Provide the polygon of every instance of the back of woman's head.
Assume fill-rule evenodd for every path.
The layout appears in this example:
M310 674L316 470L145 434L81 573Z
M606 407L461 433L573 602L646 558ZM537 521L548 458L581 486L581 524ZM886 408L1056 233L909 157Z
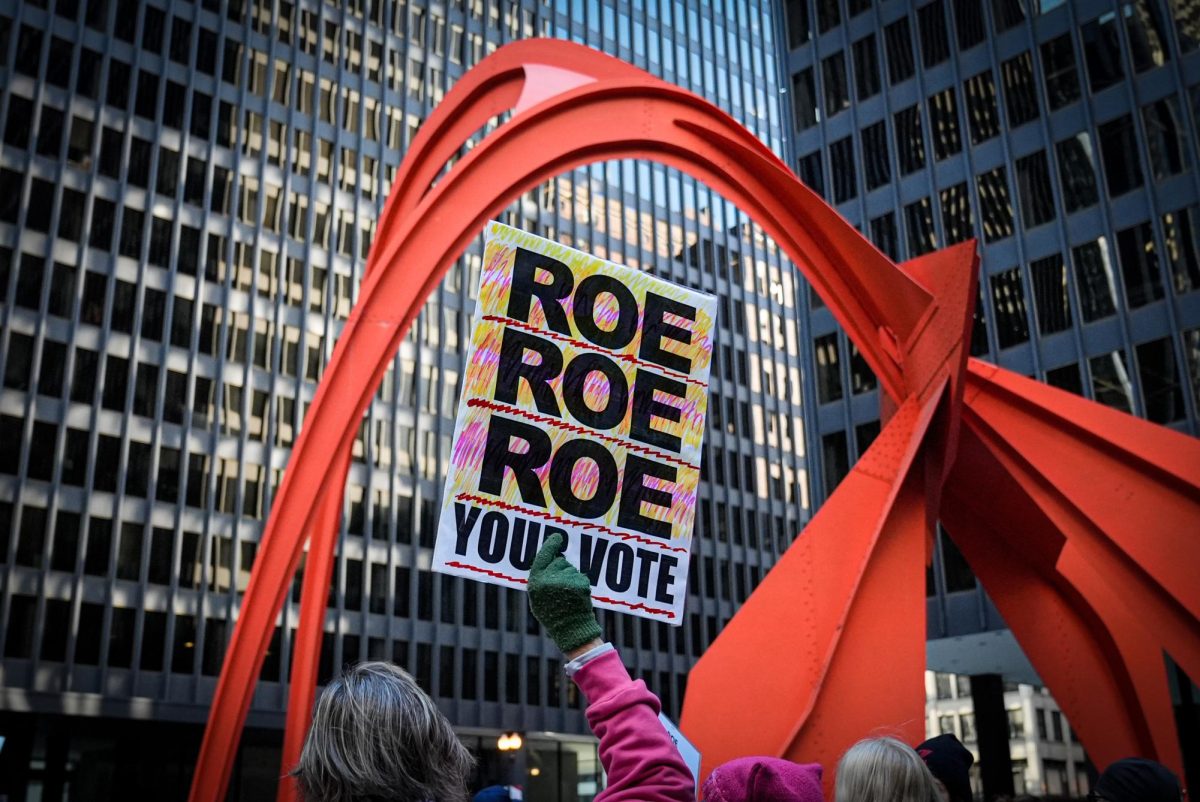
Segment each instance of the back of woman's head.
M912 748L894 738L883 737L863 740L851 747L843 756L838 765L835 786L835 802L938 802L939 797L930 771Z
M449 723L409 674L391 663L367 662L348 669L325 688L317 701L312 724L299 763L293 772L305 802L459 802L467 798L466 782L474 760L455 736Z

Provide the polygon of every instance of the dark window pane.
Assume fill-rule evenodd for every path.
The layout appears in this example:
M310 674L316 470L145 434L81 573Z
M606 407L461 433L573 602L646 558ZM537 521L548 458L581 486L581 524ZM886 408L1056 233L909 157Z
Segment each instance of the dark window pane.
M1124 412L1133 412L1132 386L1127 360L1123 350L1118 350L1109 354L1090 358L1089 363L1093 394L1096 401Z
M1124 76L1120 50L1119 37L1115 12L1107 12L1098 18L1083 25L1081 29L1081 37L1083 41L1090 87L1093 92L1097 92L1122 80Z
M822 60L822 75L824 90L824 99L826 115L832 116L848 108L850 104L846 73L844 52L839 52Z
M841 22L839 0L815 0L817 15L819 32L823 33L837 26Z
M792 79L793 101L796 128L802 131L815 125L820 118L820 113L815 89L812 68L796 73Z
M1077 363L1073 363L1046 371L1046 383L1054 387L1083 396L1083 389L1081 373Z
M873 190L888 183L891 179L890 155L885 124L881 121L870 126L862 131L862 145L864 172L864 176L868 190Z
M874 35L870 35L854 43L853 52L856 86L856 95L859 100L864 100L877 94L880 90L880 80L878 52Z
M10 605L4 655L11 658L26 659L32 657L35 618L37 601L34 597L18 594L13 594Z
M992 0L992 7L996 30L1001 32L1013 27L1024 21L1026 17L1025 10L1025 0Z
M824 178L820 151L815 151L799 159L798 165L798 174L803 183L815 192L823 197L825 196Z
M1029 328L1024 293L1019 268L1013 268L990 277L991 289L997 336L1000 348L1006 348L1028 341L1029 337Z
M1115 290L1114 277L1106 240L1102 237L1095 241L1076 246L1072 251L1081 316L1085 323L1100 319L1114 314L1116 310L1114 302Z
M954 11L955 25L959 49L965 51L984 41L986 34L986 29L981 0L954 0Z
M1099 135L1107 186L1110 196L1116 197L1143 185L1140 161L1136 156L1139 151L1132 117L1128 114L1099 126Z
M976 145L1000 134L1000 124L997 106L995 85L991 69L985 71L967 80L964 87L966 95L967 112L972 144Z
M1191 167L1191 154L1185 121L1176 96L1171 95L1142 108L1145 126L1150 165L1155 179L1160 180L1183 172ZM1135 161L1134 154L1129 154Z
M788 43L790 48L797 48L811 39L811 25L808 8L808 0L787 0L785 12L788 34Z
M847 449L847 436L843 430L827 434L822 437L822 466L824 477L824 493L827 499L833 493L837 486L849 471L849 459Z
M954 244L974 237L972 209L970 205L967 185L965 182L947 188L941 191L940 198L943 227L947 245Z
M834 203L841 203L858 196L853 143L849 136L832 144L830 148L831 160L831 175L833 179Z
M1001 68L1009 127L1016 127L1038 118L1039 110L1031 55L1028 51L1003 63Z
M1166 43L1167 39L1166 26L1159 3L1154 0L1137 0L1122 5L1129 41L1131 58L1135 71L1139 72L1163 65L1170 59Z
M1148 304L1163 297L1163 290L1157 252L1150 223L1146 222L1120 231L1116 235L1119 260L1126 294L1126 300L1129 306L1135 308Z
M1178 0L1172 2L1174 21L1182 52L1187 53L1196 49L1200 44L1200 6L1191 0Z
M960 551L949 536L942 532L940 538L942 554L942 563L946 578L945 589L949 593L975 589L976 580L968 564Z
M1070 34L1063 34L1041 45L1042 64L1048 102L1051 109L1057 109L1079 99L1080 89L1076 65L1077 63Z
M1090 136L1085 131L1056 145L1059 165L1059 174L1065 207L1069 213L1094 205L1098 200L1098 190L1096 180L1096 157Z
M1167 424L1184 419L1186 415L1179 375L1171 339L1165 338L1137 345L1135 349L1146 417L1156 423Z
M937 248L937 244L932 205L929 198L923 198L915 202L906 205L904 210L909 253L910 258L916 257L929 252Z
M899 261L899 240L895 212L888 212L883 215L872 219L869 224L871 241L894 261Z
M1054 200L1048 172L1048 167L1045 152L1040 151L1017 160L1017 177L1023 224L1028 229L1053 220L1055 216Z
M1053 255L1032 262L1030 266L1031 278L1035 300L1039 331L1044 335L1069 329L1072 320L1065 265L1060 255Z
M889 81L893 85L912 77L915 71L915 66L912 51L912 39L910 25L907 17L903 17L885 28L885 36L889 76Z
M1164 214L1162 218L1165 251L1164 255L1171 268L1172 283L1177 294L1182 294L1200 289L1200 217L1195 206Z
M843 391L837 335L836 332L817 338L814 342L814 352L817 368L818 399L820 403L827 403L839 400L843 397Z
M913 106L898 112L893 116L897 142L900 170L901 175L907 175L925 166L925 148L919 106Z
M935 159L939 161L961 151L962 146L954 88L949 88L929 97L929 112Z
M936 1L919 9L918 18L923 65L927 68L932 67L946 60L949 56L949 44L944 11L942 0Z

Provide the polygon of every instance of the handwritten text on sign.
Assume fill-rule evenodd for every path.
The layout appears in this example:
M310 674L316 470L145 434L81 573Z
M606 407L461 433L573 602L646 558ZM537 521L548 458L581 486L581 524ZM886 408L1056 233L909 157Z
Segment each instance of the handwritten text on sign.
M590 578L596 605L679 624L683 609L713 345L715 298L493 222L487 229L480 290L434 555L435 570L513 587L524 587L533 558L544 537L560 532L567 541L566 557Z

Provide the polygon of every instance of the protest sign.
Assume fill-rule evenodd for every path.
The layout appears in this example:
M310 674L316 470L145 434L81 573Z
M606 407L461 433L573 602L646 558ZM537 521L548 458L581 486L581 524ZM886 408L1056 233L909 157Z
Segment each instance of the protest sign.
M544 538L558 532L566 539L565 557L590 578L594 604L679 625L685 601L689 555L698 487L716 309L716 298L494 222L487 227L481 282L434 553L434 570L523 589L534 556Z

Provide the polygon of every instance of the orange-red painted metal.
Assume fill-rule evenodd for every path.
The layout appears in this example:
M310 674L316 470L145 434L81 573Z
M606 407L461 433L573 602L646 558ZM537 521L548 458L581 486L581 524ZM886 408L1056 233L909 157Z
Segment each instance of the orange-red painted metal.
M217 687L192 788L193 802L214 802L223 797L261 661L309 532L311 539L290 688L284 771L294 765L311 711L319 647L349 450L361 418L397 346L437 281L484 224L522 192L562 172L601 159L644 158L674 166L709 184L748 213L782 248L826 301L880 380L887 424L874 445L697 665L689 684L682 726L705 756L705 765L750 751L832 762L847 745L882 726L919 738L923 716L923 569L931 521L942 517L1099 762L1124 753L1144 754L1178 766L1163 708L1165 677L1145 654L1165 647L1194 673L1198 645L1196 597L1179 567L1197 563L1197 545L1139 526L1139 503L1164 504L1155 522L1180 529L1197 519L1200 455L1196 442L1016 378L965 359L977 265L973 243L964 244L897 267L798 181L760 141L711 104L610 57L565 41L531 40L502 47L461 79L421 129L398 172L369 259L360 294L317 392L273 506ZM1096 486L1055 462L1060 453L1076 468L1103 472L1123 503L1089 497ZM1102 698L1106 715L1128 726L1108 734L1082 701ZM506 118L471 149L463 147L494 117ZM283 782L280 800L295 798L290 780Z

